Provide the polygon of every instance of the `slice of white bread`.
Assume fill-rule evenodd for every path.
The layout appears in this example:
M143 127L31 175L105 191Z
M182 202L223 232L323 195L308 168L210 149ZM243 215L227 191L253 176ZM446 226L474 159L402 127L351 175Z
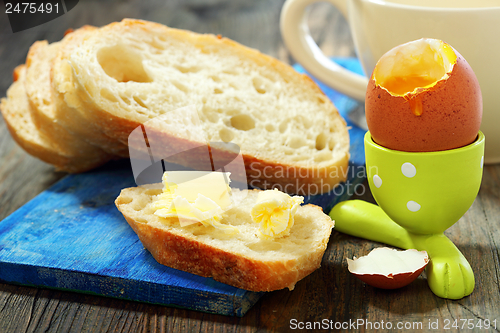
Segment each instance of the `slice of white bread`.
M101 149L86 142L68 132L68 130L59 123L55 113L53 90L51 86L50 77L51 64L53 59L57 53L60 43L56 42L49 45L47 41L36 41L30 48L26 62L26 72L25 87L29 102L33 120L37 128L57 146L59 151L68 156L78 156L79 159L86 159L96 161L108 161L111 157Z
M106 160L99 159L93 160L78 154L72 155L60 150L60 149L55 141L38 130L33 121L29 103L25 88L26 65L19 65L14 71L14 82L7 91L7 98L2 98L0 106L0 109L9 131L16 142L28 153L42 160L55 166L57 170L74 173L86 171L94 168L104 163Z
M115 139L111 138L104 133L93 119L90 119L84 107L84 101L80 100L73 77L72 69L68 62L69 55L87 38L98 30L98 28L86 25L76 30L67 32L65 36L61 41L56 55L55 55L51 65L51 81L53 89L55 108L55 117L60 124L73 134L90 143L101 148L111 154L123 157L128 157L128 147L124 144Z
M240 147L245 163L248 183L261 188L277 187L289 193L317 194L329 191L345 178L349 154L349 137L345 123L331 102L307 76L299 74L291 67L273 58L225 38L169 28L159 24L137 20L126 19L101 28L88 36L68 57L73 70L80 100L84 103L87 116L109 136L126 144L129 135L137 126L175 109L192 104L196 106L208 141L233 142ZM178 132L158 133L158 137L170 143L187 139L182 135L186 128L179 128Z
M235 234L228 234L220 229L198 223L181 227L178 218L163 218L153 214L154 210L150 206L154 196L160 193L162 185L158 184L156 188L149 186L123 189L115 203L127 221L136 233L144 246L160 264L202 276L211 277L215 280L240 288L253 291L270 291L286 288L293 289L296 283L319 267L331 233L334 223L319 207L312 205L300 206L295 215L295 221L289 235L275 240L265 240L257 237L259 225L251 220L250 213L260 190L242 191L233 188L232 195L241 203L225 212L221 223L230 224L240 231Z

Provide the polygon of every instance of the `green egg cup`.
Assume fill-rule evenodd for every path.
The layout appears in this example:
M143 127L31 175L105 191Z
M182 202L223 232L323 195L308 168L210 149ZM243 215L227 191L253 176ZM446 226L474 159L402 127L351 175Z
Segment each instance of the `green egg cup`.
M443 233L463 216L475 200L481 183L485 140L483 133L479 132L477 139L469 145L455 149L435 152L407 152L388 149L379 145L373 141L369 131L364 137L368 183L378 206L361 200L352 200L339 203L330 211L330 217L335 220L335 229L340 232L406 249L426 250L431 260L426 269L428 283L432 291L439 297L451 299L459 299L469 295L473 292L475 281L471 266L459 250Z

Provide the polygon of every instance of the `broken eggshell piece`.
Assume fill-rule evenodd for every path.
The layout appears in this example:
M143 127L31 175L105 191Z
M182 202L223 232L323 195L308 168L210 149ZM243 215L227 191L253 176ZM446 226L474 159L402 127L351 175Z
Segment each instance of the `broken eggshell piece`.
M403 287L414 281L422 272L430 260L426 251L418 251L413 249L402 251L385 247L372 250L368 255L358 258L354 257L354 260L347 258L348 270L354 275L362 281L374 287L385 289L394 289Z

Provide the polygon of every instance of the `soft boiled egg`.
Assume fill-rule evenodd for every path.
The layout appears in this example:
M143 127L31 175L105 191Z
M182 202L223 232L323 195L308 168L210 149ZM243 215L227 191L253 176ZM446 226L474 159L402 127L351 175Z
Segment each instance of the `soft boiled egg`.
M368 83L365 102L367 123L373 140L380 145L390 149L412 152L440 151L457 148L471 143L477 138L482 116L482 98L479 83L472 69L463 57L450 45L438 39L421 39L394 47L379 59Z

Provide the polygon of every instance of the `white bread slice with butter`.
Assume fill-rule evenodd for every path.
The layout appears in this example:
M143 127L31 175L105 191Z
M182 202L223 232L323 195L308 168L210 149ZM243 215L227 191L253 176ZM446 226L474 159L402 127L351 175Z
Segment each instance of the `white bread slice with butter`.
M19 65L14 71L14 82L7 91L7 98L2 98L0 106L0 110L13 139L28 153L42 160L55 166L56 170L74 173L83 172L94 168L104 163L107 159L98 158L94 159L88 158L88 156L77 154L61 150L57 142L52 138L47 136L38 130L34 123L25 87L26 65Z
M90 144L73 135L64 127L59 123L55 113L54 98L54 94L50 80L51 63L56 55L60 45L58 42L50 44L46 41L36 41L30 48L26 62L26 71L25 88L30 104L30 108L33 120L38 130L51 139L58 148L59 151L68 156L78 156L79 159L86 159L104 163L112 158L111 156L98 147Z
M248 183L256 187L267 188L276 187L289 193L316 194L331 191L335 185L344 180L349 156L349 137L345 123L331 102L307 76L299 74L291 67L273 58L225 38L170 28L156 23L130 19L126 19L121 22L109 24L90 34L67 58L73 70L77 93L89 119L106 134L125 144L131 131L150 120L180 107L195 104L204 130L209 142L232 142L239 146L244 158ZM181 127L178 132L158 132L154 138L170 143L178 141L180 145L189 145ZM228 153L219 147L211 146L212 152L223 154Z
M99 147L111 154L123 157L128 157L128 149L127 145L107 136L96 123L100 121L94 121L90 118L84 107L84 103L78 94L77 86L73 80L72 69L68 62L68 58L75 49L87 38L99 30L95 27L86 25L76 30L67 32L61 42L58 51L53 60L51 66L51 82L53 89L55 108L55 117L60 124L65 127L68 131L91 144Z
M156 187L152 186L139 187L123 189L115 203L144 246L160 264L216 280L240 288L253 291L271 291L286 288L293 289L296 283L320 267L334 223L318 206L310 205L299 206L295 214L295 221L288 236L275 239L262 239L258 237L259 224L253 222L250 213L260 190L240 191L232 188L232 195L240 204L224 212L221 223L232 225L240 231L235 234L228 234L220 229L196 223L181 227L177 217L163 218L156 215L150 205L155 195L161 193L162 184Z

